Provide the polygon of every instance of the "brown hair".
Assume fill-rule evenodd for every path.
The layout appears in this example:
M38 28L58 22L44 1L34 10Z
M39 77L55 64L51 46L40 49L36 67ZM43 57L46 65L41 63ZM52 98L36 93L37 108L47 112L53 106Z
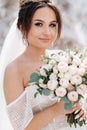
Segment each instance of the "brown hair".
M54 6L56 5L54 5L49 1L51 0L46 0L34 1L32 0L27 2L22 3L21 7L20 7L18 19L17 26L22 32L23 33L23 37L25 37L26 39L29 30L30 30L32 19L34 14L36 10L40 8L47 7L51 8L54 12L55 13L58 25L58 31L57 38L58 40L61 34L61 30L62 24L60 13L59 10Z

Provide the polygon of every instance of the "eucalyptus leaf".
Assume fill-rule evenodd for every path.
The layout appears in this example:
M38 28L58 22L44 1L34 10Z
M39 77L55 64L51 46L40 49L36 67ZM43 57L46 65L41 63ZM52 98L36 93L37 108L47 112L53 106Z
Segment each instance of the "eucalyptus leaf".
M30 76L30 80L29 81L30 83L34 82L38 83L39 78L40 78L39 74L38 74L34 72L34 74L33 72Z
M65 103L70 103L69 99L66 97L62 97L61 100Z
M42 92L43 95L49 96L51 92L49 89L43 89Z
M64 106L65 110L69 110L72 109L72 103L65 103Z

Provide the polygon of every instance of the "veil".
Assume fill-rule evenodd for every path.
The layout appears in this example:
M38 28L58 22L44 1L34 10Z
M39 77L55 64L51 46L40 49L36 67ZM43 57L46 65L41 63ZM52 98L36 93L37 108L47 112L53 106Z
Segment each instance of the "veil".
M17 20L17 18L12 25L7 36L2 49L0 57L0 130L13 130L13 128L12 127L9 119L8 116L6 109L6 105L5 98L4 94L3 87L4 74L6 66L11 62L24 51L26 47L23 43L22 36L21 32L17 29L17 24L16 26Z

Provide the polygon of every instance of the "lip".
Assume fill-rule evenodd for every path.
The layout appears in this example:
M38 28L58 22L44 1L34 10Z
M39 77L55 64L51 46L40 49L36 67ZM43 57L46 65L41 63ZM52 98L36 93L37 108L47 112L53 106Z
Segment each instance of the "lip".
M39 38L40 40L45 41L50 41L50 39L48 38Z

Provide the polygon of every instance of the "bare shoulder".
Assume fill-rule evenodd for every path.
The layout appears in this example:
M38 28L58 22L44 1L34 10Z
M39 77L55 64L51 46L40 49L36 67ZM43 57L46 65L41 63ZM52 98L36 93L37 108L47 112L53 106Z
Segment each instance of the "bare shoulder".
M13 75L16 76L14 75L18 76L19 74L19 68L17 64L17 62L13 62L11 63L6 67L5 71L5 75Z
M7 77L9 82L10 78L12 82L12 79L17 79L17 80L21 79L20 71L17 61L16 63L15 61L11 63L6 67L5 72L5 77Z
M17 62L13 62L7 66L5 71L4 80L4 90L7 103L8 104L17 98L24 90L22 81L22 77L21 76L19 67Z

